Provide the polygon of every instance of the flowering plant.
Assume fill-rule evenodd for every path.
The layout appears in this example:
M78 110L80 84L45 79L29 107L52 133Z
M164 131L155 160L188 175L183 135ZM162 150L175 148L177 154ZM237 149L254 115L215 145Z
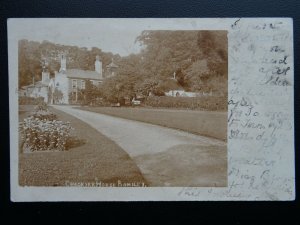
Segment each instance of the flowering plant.
M25 119L21 124L21 132L23 144L23 148L27 148L31 151L60 150L61 151L67 150L67 142L70 137L70 133L73 128L71 127L69 122L64 122L57 120L52 120L42 119L38 117L31 116Z
M57 116L53 113L51 111L45 110L39 110L41 111L36 111L31 115L35 118L37 118L41 120L47 120L52 121L57 119Z
M37 111L47 111L48 110L47 105L45 102L41 102L33 108Z

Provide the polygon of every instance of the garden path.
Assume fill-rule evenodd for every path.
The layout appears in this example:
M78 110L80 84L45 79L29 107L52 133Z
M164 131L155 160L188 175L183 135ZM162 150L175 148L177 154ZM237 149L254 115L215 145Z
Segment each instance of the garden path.
M70 106L53 105L54 108L70 114L85 122L106 136L114 141L120 146L133 158L143 174L152 186L225 186L227 179L227 158L226 143L216 139L196 135L186 132L150 124L106 115L77 109ZM199 170L204 166L205 174Z

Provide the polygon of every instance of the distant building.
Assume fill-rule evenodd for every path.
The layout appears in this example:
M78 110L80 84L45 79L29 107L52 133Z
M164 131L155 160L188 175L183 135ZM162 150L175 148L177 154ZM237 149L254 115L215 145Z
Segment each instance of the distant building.
M176 74L174 71L173 77L164 82L166 86L167 86L169 91L165 92L165 96L176 97L195 97L208 96L212 96L212 91L208 92L189 92L185 91L183 87L180 85L176 79Z
M61 66L59 72L55 72L55 77L51 79L49 83L50 93L50 103L68 104L73 103L77 103L78 99L79 92L86 87L86 82L89 81L93 83L91 84L98 85L102 83L103 79L102 62L100 61L99 56L96 57L95 66L95 70L93 71L77 69L67 69L67 64L65 55L61 55ZM63 95L58 99L56 98L54 94L59 92Z
M50 74L47 68L47 64L46 61L43 65L42 78L42 80L37 82L34 81L34 77L33 79L33 83L30 85L22 87L21 90L24 90L19 94L22 96L24 96L36 98L41 97L45 99L43 100L47 103L49 99L48 98L48 87L50 80Z
M165 92L166 97L167 96L178 97L197 97L198 95L198 93L194 92L187 92L183 90L171 90L167 92Z
M165 81L164 82L164 86L165 84L166 88L167 86L169 91L165 92L165 96L178 97L196 97L197 95L197 93L193 92L186 92L182 86L180 85L176 79L176 74L174 71L173 77Z
M183 90L179 89L180 90L171 90L167 92L165 92L166 97L167 96L176 97L196 97L209 96L213 96L213 92L212 91L208 92L187 92Z
M25 97L27 95L27 91L26 87L21 87L18 91L19 96L21 97Z
M118 65L115 64L113 60L113 59L112 57L112 61L108 66L107 64L106 69L105 78L107 78L111 77L115 75L118 68Z
M52 104L70 104L78 102L79 94L82 90L86 88L86 82L89 81L96 86L103 82L104 78L114 76L116 72L118 67L113 61L108 65L106 67L106 71L104 71L102 67L102 63L99 57L100 56L96 56L95 65L95 71L76 69L67 69L67 59L65 54L60 55L60 62L61 66L58 72L56 70L54 78L50 78L50 74L47 68L48 63L43 65L42 80L35 83L33 79L33 84L23 87L19 90L20 95L31 97L43 97L45 102ZM57 98L57 93L60 93L59 98ZM26 90L27 91L22 91L22 88ZM106 76L104 77L104 72Z

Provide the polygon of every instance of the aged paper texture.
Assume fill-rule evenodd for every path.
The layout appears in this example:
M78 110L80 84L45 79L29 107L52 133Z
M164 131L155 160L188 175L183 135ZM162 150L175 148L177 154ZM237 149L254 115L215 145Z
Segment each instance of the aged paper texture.
M128 19L8 19L8 40L10 115L11 201L152 201L229 201L253 200L282 201L295 199L294 128L293 90L294 86L293 22L291 18L226 18Z

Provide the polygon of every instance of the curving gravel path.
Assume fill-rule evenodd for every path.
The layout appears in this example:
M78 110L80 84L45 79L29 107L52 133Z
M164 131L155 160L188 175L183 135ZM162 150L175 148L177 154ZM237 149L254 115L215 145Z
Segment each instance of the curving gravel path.
M211 138L195 135L190 133L168 128L141 122L124 119L101 114L77 109L70 106L53 105L54 108L70 114L85 122L115 142L125 150L136 162L142 173L152 186L226 186L227 182L227 159L226 142Z

